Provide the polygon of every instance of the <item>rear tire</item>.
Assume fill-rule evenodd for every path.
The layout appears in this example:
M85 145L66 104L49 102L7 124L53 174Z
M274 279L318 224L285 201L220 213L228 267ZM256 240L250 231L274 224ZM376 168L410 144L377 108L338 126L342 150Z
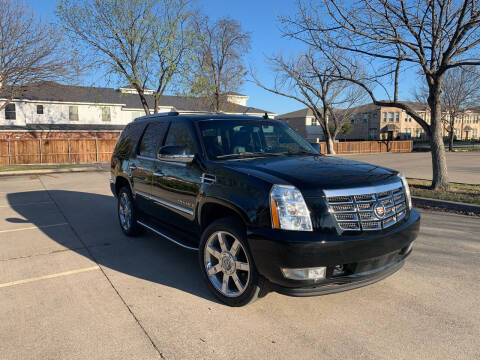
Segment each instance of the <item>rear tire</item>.
M263 287L263 280L258 274L251 254L248 246L246 232L242 223L234 218L223 218L214 222L205 229L201 237L199 249L199 261L203 276L209 288L218 299L229 306L243 306L256 300L259 296Z
M134 201L130 188L125 186L120 189L117 198L117 210L120 226L124 234L128 236L135 236L140 233L140 229L137 223L137 210L136 212Z

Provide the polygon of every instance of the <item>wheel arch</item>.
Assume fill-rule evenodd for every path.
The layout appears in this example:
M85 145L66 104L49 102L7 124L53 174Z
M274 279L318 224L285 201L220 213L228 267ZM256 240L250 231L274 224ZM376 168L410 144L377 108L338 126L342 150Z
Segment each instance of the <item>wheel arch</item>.
M247 227L250 223L249 219L244 211L233 204L223 200L214 198L207 198L200 205L198 214L199 224L202 230L206 228L210 224L215 221L219 219L229 217L233 217L237 218L241 221L243 225Z
M117 196L119 192L122 187L127 186L129 187L130 191L132 191L132 188L130 182L126 177L120 175L116 177L115 182L115 193Z

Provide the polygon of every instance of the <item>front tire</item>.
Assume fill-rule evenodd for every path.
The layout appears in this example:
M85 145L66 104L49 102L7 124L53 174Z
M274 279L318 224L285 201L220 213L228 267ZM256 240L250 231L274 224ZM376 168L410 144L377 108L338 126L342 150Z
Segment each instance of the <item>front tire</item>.
M206 228L201 237L199 252L199 260L203 275L208 287L217 298L229 306L243 306L256 300L263 287L263 282L260 278L257 272L248 246L245 228L239 221L234 218L224 218L214 222Z
M139 227L137 223L137 213L135 207L133 197L130 188L125 186L120 189L117 198L117 209L120 226L124 234L128 236L134 236L139 234Z

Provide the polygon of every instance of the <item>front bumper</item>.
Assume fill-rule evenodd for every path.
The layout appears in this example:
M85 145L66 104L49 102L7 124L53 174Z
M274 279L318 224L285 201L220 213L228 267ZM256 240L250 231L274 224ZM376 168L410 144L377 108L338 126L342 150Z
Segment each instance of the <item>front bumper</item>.
M411 253L411 244L418 235L420 224L420 215L413 209L404 222L387 231L351 236L343 236L313 232L299 232L268 229L258 229L250 230L248 236L249 245L258 271L270 283L272 288L279 292L299 296L306 296L336 292L360 287L380 280L392 274L401 268L405 259ZM281 268L323 267L327 267L326 278L321 280L293 280L285 278L281 272ZM337 271L339 265L343 271Z

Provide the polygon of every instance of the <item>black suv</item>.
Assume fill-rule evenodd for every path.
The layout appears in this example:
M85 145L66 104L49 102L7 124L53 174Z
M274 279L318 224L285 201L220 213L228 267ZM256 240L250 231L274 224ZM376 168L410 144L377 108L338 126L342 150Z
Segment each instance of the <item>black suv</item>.
M138 234L140 228L146 228L185 248L198 251L201 271L211 291L222 301L232 306L241 306L272 290L291 295L302 296L330 293L360 287L383 279L398 270L410 253L420 225L420 215L412 208L409 190L405 177L394 170L320 154L296 132L282 122L258 117L223 115L181 115L170 113L141 117L126 126L115 147L111 163L111 190L118 200L118 215L122 231L129 236Z

